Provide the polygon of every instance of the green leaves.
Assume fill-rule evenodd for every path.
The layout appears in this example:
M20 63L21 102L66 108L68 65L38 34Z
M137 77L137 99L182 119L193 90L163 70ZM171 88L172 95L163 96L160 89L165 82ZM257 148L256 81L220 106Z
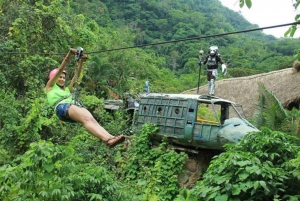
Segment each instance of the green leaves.
M107 170L92 163L87 164L83 163L80 163L81 159L76 157L76 154L72 148L63 146L55 146L51 143L43 141L31 144L30 149L23 156L19 158L14 167L4 166L0 168L0 196L6 200L11 200L10 198L25 200L35 200L33 199L44 200L96 200L105 198L108 201L120 200L121 195L124 199L121 200L127 200L126 196L122 196L122 191L118 182L115 181L115 175L107 171Z
M250 0L246 0L246 4L249 9L252 7L252 1Z
M182 153L177 153L173 150L169 150L165 142L154 146L150 140L151 136L158 128L152 124L145 124L133 141L131 146L118 162L120 165L124 180L130 183L133 187L136 186L136 181L138 181L138 190L136 193L143 196L143 200L172 200L177 195L179 190L178 183L178 174L182 171L184 162L186 158L186 154ZM128 160L124 160L125 157Z
M239 4L241 8L243 7L246 2L247 7L250 9L252 6L252 1L250 0L239 0L239 3L241 4Z
M45 167L45 169L48 173L52 172L53 168L54 170L54 165L52 164L45 164L44 169Z
M296 177L291 175L290 169L286 167L286 163L297 156L297 154L300 149L294 142L294 138L286 134L279 132L274 132L265 128L260 132L250 133L243 138L243 140L236 144L227 146L227 151L214 158L211 163L202 180L197 183L196 187L188 193L198 196L200 200L214 200L218 199L231 200L271 200L276 197L281 198L286 195L297 196L300 194L295 192L300 189L298 187L288 183L291 179L295 181Z
M285 38L286 37L288 36L293 37L297 29L296 25L294 25L290 27L289 28L284 34Z
M255 125L259 128L262 126L266 126L271 129L275 130L279 130L279 128L283 125L281 125L288 116L288 114L283 107L280 102L273 93L266 89L264 85L261 83L258 84L259 88L259 95L258 104L254 113L254 117L253 120Z

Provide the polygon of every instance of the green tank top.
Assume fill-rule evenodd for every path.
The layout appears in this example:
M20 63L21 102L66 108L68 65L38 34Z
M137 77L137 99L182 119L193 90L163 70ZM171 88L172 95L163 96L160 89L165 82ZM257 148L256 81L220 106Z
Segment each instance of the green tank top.
M69 97L59 102L60 103L56 105L56 108L59 104L66 103L71 103L72 101L72 96L68 87L65 88L65 90L61 89L56 83L51 89L50 91L45 94L47 94L47 98L48 102L51 107L60 99L69 95L70 95Z

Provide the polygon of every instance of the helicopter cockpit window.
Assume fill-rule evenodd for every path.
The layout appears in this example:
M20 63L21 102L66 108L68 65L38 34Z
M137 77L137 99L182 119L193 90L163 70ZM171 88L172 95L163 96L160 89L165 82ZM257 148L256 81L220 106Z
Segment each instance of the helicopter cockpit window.
M211 103L208 103L198 102L197 118L197 122L199 122L207 124L219 124L219 119L220 115L218 113L220 113L220 107L219 105L219 109L216 110L217 112L216 114L215 109L217 108L214 109L215 105L214 107Z
M244 112L241 109L239 110L235 106L230 103L226 102L222 102L208 103L198 102L197 118L197 122L199 122L211 124L224 124L225 121L230 118L243 118L243 117L240 112Z

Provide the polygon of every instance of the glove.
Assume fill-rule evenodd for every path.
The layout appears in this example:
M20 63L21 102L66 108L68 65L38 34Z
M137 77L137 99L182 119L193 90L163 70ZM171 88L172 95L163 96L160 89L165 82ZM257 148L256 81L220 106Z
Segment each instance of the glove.
M222 74L223 72L225 76L227 72L227 68L225 64L222 64Z
M203 65L203 62L202 61L198 63L199 66Z

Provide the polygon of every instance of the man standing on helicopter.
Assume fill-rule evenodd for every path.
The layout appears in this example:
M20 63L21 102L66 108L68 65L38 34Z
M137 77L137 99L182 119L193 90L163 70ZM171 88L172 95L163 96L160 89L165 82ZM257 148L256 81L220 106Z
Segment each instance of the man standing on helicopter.
M226 72L227 72L225 63L223 62L219 53L218 52L218 47L216 46L211 46L209 49L208 53L203 62L202 62L200 57L200 60L199 65L205 65L207 62L207 72L208 90L208 94L212 96L214 96L215 80L217 79L218 75L218 65L219 63L222 64L222 73L226 74Z

